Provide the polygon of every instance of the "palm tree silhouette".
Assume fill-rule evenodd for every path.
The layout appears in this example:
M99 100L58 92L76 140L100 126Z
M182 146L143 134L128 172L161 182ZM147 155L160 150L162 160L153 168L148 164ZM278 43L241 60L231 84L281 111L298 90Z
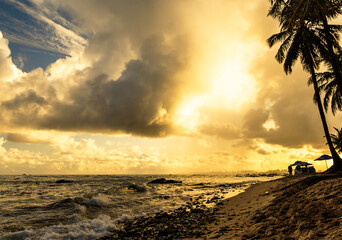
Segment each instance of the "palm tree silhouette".
M340 153L342 153L342 127L339 131L337 128L333 128L336 130L337 134L335 135L336 134L331 134L331 138L334 146L336 150Z
M279 20L282 29L291 29L295 27L297 21L307 21L313 24L318 24L322 23L323 25L325 40L329 54L325 58L326 61L330 62L336 79L336 83L340 92L342 92L342 73L335 53L334 48L339 48L338 41L336 41L335 36L331 34L331 25L328 24L328 20L335 18L342 12L342 0L270 0L271 6L268 15L273 17Z
M267 40L271 48L276 42L282 42L275 57L279 63L283 63L285 73L288 74L292 72L292 67L298 58L300 59L304 70L310 72L315 91L315 95L323 127L329 148L335 164L330 169L330 171L334 171L338 169L342 169L342 161L341 159L335 150L332 143L322 104L319 93L319 89L316 77L316 69L318 69L321 61L321 56L326 56L328 52L325 41L322 38L322 28L308 21L300 20L295 23L291 28L283 28L281 32L273 35Z
M319 88L320 92L324 91L325 95L323 99L323 104L326 112L327 112L329 107L329 103L330 103L332 114L333 112L334 116L337 110L342 110L342 95L338 88L337 82L333 71L332 66L329 66L328 70L322 73L317 73L316 75L319 86ZM340 68L342 68L342 51L339 51L338 55L338 59ZM309 78L308 84L312 84L312 78ZM316 102L316 98L314 97L315 102Z

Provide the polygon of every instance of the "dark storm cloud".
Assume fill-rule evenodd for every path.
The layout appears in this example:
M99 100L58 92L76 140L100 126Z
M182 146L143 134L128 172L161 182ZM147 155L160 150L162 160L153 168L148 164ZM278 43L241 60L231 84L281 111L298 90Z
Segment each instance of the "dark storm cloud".
M177 102L180 89L183 79L178 77L179 72L186 66L186 44L180 38L170 45L165 43L163 37L156 36L146 40L141 49L140 58L135 60L130 60L126 65L125 69L117 80L110 80L104 73L93 79L88 80L70 89L68 101L50 101L45 113L41 115L37 110L35 115L25 115L25 106L44 106L48 101L31 91L17 95L15 98L2 103L12 114L20 112L20 120L13 115L15 122L24 126L36 127L42 129L76 130L93 131L121 132L146 136L164 136L172 132L172 125L170 118Z
M33 106L39 107L47 104L47 101L42 97L37 95L35 91L31 90L19 94L13 99L6 101L2 102L1 106L7 108L8 110L15 111L19 109L20 108L25 108L25 109L29 108Z

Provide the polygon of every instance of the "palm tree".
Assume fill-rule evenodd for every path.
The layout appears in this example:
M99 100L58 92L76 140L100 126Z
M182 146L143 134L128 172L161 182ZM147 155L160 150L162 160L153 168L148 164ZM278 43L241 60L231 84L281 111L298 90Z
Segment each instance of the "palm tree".
M284 8L288 7L288 4L289 0L270 0L271 7L268 13L268 16L271 16L277 19L281 22L282 16L283 16L282 11L283 13Z
M326 112L327 112L329 107L329 103L330 103L332 112L335 116L336 111L338 110L342 111L342 95L340 91L338 91L338 87L336 79L331 65L326 72L321 73L317 73L316 76L318 81L320 92L324 90L325 94L323 101L323 104ZM339 51L338 56L339 67L342 69L342 51ZM311 77L308 82L309 85L313 83ZM314 96L314 100L316 103L316 99Z
M338 150L339 153L342 153L342 127L339 131L337 128L333 128L336 130L337 134L335 135L336 134L331 134L331 138L334 146L336 150Z
M334 49L339 47L338 42L335 35L331 35L330 25L328 23L328 19L332 19L337 17L342 11L342 0L270 0L271 6L268 15L278 19L283 29L291 29L295 26L297 21L308 21L315 24L323 23L324 29L325 40L329 54L328 54L326 59L331 65L336 79L336 83L340 92L342 92L342 74L341 69L338 64L338 61L335 54Z
M288 74L292 72L292 67L298 58L300 59L304 70L310 72L315 92L318 107L323 127L329 148L334 161L334 164L331 169L332 170L342 169L342 161L333 146L331 139L322 104L319 93L319 89L316 77L316 71L319 67L321 56L326 56L328 51L325 43L321 36L321 28L307 21L297 21L295 25L291 29L287 28L284 29L279 33L273 35L267 40L271 48L276 42L282 42L276 55L276 59L279 63L283 63L285 73Z
M323 101L324 108L327 113L329 106L329 102L330 104L333 115L335 115L337 110L342 110L342 95L338 88L337 82L335 76L331 67L325 72L321 73L317 73L316 75L319 86L319 88L320 92L324 91L325 95ZM312 84L312 80L313 79L309 78L308 85ZM314 100L317 104L316 98L315 96ZM342 62L340 62L340 66L342 67Z

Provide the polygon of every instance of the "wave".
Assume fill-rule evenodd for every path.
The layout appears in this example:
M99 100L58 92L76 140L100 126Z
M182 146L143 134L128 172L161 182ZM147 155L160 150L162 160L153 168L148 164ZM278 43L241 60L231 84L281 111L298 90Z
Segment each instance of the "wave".
M108 197L101 195L97 195L99 196L95 196L87 198L83 197L67 198L51 204L46 207L46 208L50 209L65 208L77 208L80 206L84 206L88 207L91 206L95 206L102 207L110 205L112 203L110 199Z
M146 184L127 183L125 183L124 184L113 186L100 192L99 193L99 194L114 195L118 194L120 195L123 193L128 193L126 192L135 193L143 193L147 191L148 191L149 187L146 186Z
M127 187L128 190L132 190L136 192L141 193L146 192L147 189L146 186L140 186L136 184L132 184Z
M62 208L66 208L73 207L77 206L74 204L86 205L88 201L87 199L80 197L77 197L73 198L66 198L57 202L51 204L46 207L47 208L51 209Z
M149 215L162 210L168 211L187 204L194 199L202 204L211 206L218 198L227 197L240 192L239 186L250 183L243 181L249 180L251 184L260 180L259 178L242 178L219 176L184 177L180 176L174 179L183 181L183 185L163 184L146 184L151 180L163 176L138 176L131 178L119 178L115 176L49 176L41 179L41 183L29 188L25 185L21 186L18 182L13 182L10 189L17 192L17 185L22 187L18 193L32 191L32 195L25 194L12 201L16 205L10 204L4 204L3 210L7 207L5 212L9 215L1 215L4 224L0 228L0 239L50 239L43 234L53 239L67 239L74 238L62 231L70 231L81 239L90 239L104 231L98 230L93 234L91 229L95 226L97 220L100 229L101 222L104 218L99 216L105 216L113 223L109 226L119 225L119 221L128 218L144 215ZM76 184L55 184L57 179L72 179ZM0 189L7 197L14 196L11 192L5 192L7 188ZM86 229L84 233L79 233L82 229L76 230L82 226ZM49 187L53 183L54 187Z
M93 197L89 202L90 205L94 206L98 206L102 207L103 206L107 206L111 203L110 199L106 198L108 197L101 196L97 196L99 197Z
M2 236L0 236L0 239L3 240L15 240L22 239L22 240L26 239L30 239L30 235L31 231L29 230L23 230L25 231L20 231L12 233L6 234Z
M24 240L39 239L43 240L60 239L60 240L75 239L90 240L97 239L105 235L110 231L117 229L115 222L108 215L102 215L98 217L90 220L83 220L79 222L73 224L67 225L56 225L35 230L27 230L6 234L0 237L1 240L13 240L20 239Z

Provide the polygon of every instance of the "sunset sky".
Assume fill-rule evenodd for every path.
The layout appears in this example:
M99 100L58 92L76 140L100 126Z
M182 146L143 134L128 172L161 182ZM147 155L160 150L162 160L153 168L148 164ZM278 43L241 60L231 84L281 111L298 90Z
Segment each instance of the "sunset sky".
M110 174L227 172L245 170L265 171L275 169L286 169L289 164L297 160L312 161L321 155L329 153L317 107L313 102L313 87L307 85L308 74L303 71L299 61L291 75L285 75L283 68L274 58L278 45L271 49L267 46L266 39L279 31L278 23L267 15L269 0L169 0L124 0L67 0L0 0L0 174ZM333 115L328 111L327 120L332 133L334 127L341 128L342 114ZM315 167L323 171L326 164L314 162ZM342 24L341 17L337 22Z

